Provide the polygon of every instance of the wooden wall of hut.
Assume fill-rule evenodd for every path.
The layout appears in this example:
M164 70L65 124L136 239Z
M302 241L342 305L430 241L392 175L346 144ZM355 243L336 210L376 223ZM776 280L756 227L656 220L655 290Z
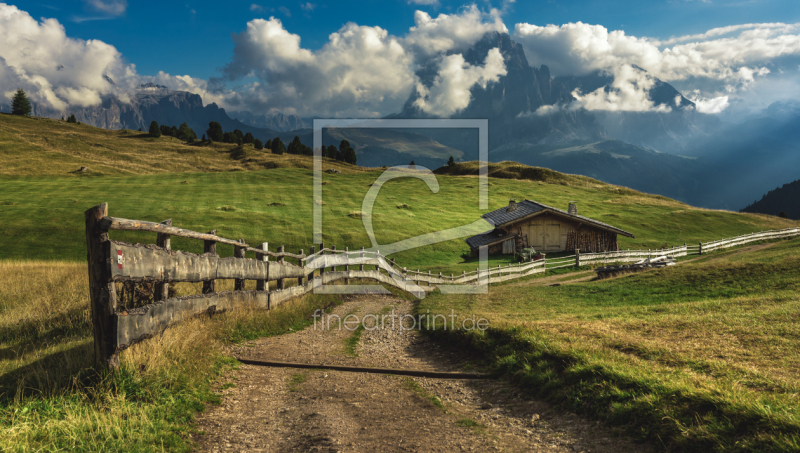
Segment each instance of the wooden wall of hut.
M616 233L592 229L574 231L576 230L568 231L566 251L573 251L577 248L584 252L591 252L614 251L619 250Z

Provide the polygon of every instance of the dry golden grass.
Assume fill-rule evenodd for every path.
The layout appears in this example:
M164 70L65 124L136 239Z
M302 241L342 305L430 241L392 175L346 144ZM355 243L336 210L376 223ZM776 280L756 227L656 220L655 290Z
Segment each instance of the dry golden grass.
M59 175L63 176L72 174L82 166L89 167L89 172L74 176L128 174L148 174L190 172L210 172L255 170L269 168L313 168L312 157L286 154L282 155L271 154L268 150L255 150L252 144L239 147L233 144L196 142L191 145L172 137L151 138L146 133L129 130L107 130L83 124L74 124L59 120L34 117L23 117L0 114L0 175ZM363 172L359 167L325 158L324 169L335 168L344 173Z
M193 414L217 398L211 390L211 383L231 361L222 357L224 343L286 332L289 327L303 328L313 310L331 304L333 299L310 296L287 303L270 312L245 305L221 314L197 317L179 324L152 338L134 345L121 353L121 371L114 375L99 375L90 369L93 359L92 331L89 313L87 270L85 264L36 261L0 261L0 440L0 451L141 451L186 450L189 445L187 434ZM199 292L200 285L177 284L178 294L193 294ZM218 281L218 290L232 289L233 281ZM248 282L249 290L255 282Z

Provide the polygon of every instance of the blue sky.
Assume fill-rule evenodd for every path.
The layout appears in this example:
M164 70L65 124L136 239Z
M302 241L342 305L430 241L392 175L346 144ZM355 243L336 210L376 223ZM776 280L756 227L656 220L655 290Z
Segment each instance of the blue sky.
M301 36L303 47L316 50L326 42L329 34L336 31L348 21L364 25L377 25L398 36L405 34L414 23L414 10L423 10L432 14L443 13L450 14L469 3L443 0L436 6L415 4L400 0L287 2L257 1L132 1L122 15L107 14L83 0L9 2L30 13L35 18L57 18L65 27L69 36L85 39L98 39L113 45L145 75L163 71L175 74L186 74L206 79L217 74L217 68L228 62L233 48L231 33L240 33L250 19L274 16L280 18L288 30ZM660 0L654 1L606 0L552 1L519 1L512 4L502 20L511 31L517 22L528 22L540 25L579 22L603 25L609 29L624 30L627 34L659 38L700 33L709 29L734 24L773 22L793 23L800 21L800 2L793 0L750 0L713 1ZM502 8L501 2L476 2L480 8ZM315 6L312 10L301 7L309 3ZM251 8L255 4L262 9Z
M643 93L649 82L630 69L635 65L672 84L693 100L703 113L727 114L738 109L758 110L777 100L800 99L800 2L787 0L542 1L482 0L470 4L445 0L398 0L343 2L319 0L286 2L250 1L212 2L208 1L30 0L0 4L0 92L7 97L18 85L31 92L33 100L61 112L72 106L98 105L104 95L124 96L142 83L152 82L200 94L206 103L215 102L230 110L249 110L257 114L280 112L299 115L378 116L398 111L413 89L422 90L415 73L421 63L434 61L441 69L421 108L433 114L448 116L466 105L471 85L489 83L506 74L503 61L496 59L472 67L459 55L487 31L505 31L523 45L531 65L547 64L554 75L603 71L615 77L614 93L575 93L575 102L562 108L641 111L654 108Z

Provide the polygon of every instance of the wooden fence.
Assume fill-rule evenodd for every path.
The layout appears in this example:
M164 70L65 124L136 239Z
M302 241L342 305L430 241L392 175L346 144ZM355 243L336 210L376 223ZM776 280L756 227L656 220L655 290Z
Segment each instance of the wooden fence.
M311 248L310 254L285 252L283 245L271 253L266 242L253 248L242 240L227 239L216 235L216 231L201 233L174 227L171 220L158 223L109 217L107 203L85 211L88 269L96 367L114 369L118 368L118 353L132 344L162 331L172 324L201 313L228 309L238 304L249 303L266 310L338 280L369 279L393 286L421 297L438 285L480 285L507 281L563 267L628 262L665 255L679 257L757 241L800 235L799 228L764 232L689 246L657 250L628 250L615 252L576 254L571 256L506 265L448 275L410 270L400 267L377 251L325 248L323 244ZM153 303L129 309L118 310L116 283L148 283L154 286ZM111 240L108 235L109 230L143 231L157 233L156 244L133 244ZM201 255L171 249L171 236L203 240L205 252ZM203 282L202 294L169 298L169 285L177 282ZM215 250L218 243L234 246L234 257L221 258ZM234 279L234 291L216 291L217 279ZM245 291L246 280L256 281L256 290ZM287 285L287 279L297 280L296 286ZM274 289L269 288L272 281L276 282Z

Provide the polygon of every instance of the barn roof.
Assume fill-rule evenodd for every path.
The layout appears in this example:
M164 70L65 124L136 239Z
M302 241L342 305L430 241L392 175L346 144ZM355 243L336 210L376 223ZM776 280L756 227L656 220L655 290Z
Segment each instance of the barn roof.
M497 228L508 224L515 223L520 220L538 215L544 212L550 212L609 231L628 237L635 237L630 233L618 228L587 217L575 214L570 214L569 212L526 199L516 204L516 209L510 212L508 210L508 206L486 213L482 217L494 223Z
M471 248L475 248L492 245L514 237L514 234L507 234L497 229L492 231L473 236L465 240Z

